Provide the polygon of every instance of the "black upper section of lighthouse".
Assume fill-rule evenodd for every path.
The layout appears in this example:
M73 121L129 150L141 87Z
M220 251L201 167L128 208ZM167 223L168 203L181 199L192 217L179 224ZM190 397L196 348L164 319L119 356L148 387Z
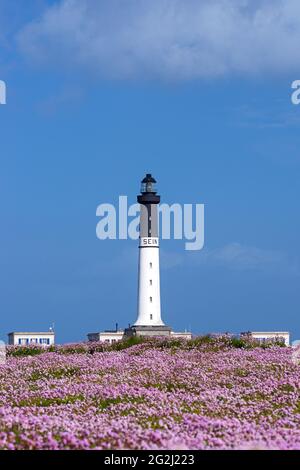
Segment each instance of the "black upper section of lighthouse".
M146 174L146 175L141 182L141 194L137 196L137 201L141 204L147 205L150 204L159 204L160 202L160 197L157 193L156 188L156 181L152 176L151 174Z

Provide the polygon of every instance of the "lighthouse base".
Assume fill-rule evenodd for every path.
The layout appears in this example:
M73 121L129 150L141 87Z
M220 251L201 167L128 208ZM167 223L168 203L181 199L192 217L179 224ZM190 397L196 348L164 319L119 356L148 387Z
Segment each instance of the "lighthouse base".
M134 326L134 325L130 327L125 329L124 334L125 337L141 336L150 337L159 337L163 336L166 337L170 337L172 329L169 327L164 325L156 326Z

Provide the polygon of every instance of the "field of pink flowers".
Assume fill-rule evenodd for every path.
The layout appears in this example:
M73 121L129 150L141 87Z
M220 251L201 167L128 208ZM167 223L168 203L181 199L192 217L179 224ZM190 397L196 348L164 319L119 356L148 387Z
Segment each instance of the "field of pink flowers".
M231 346L224 341L215 341L201 344L189 343L183 344L149 341L121 350L99 349L80 345L28 356L16 356L12 350L5 364L0 366L0 449L257 449L300 449L300 366L291 361L292 348L277 347L245 349Z

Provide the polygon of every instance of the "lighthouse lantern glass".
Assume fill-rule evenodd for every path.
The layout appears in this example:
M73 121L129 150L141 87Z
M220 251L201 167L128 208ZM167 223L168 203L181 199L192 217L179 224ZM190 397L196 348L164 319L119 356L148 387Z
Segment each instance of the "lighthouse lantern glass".
M156 193L156 184L152 182L148 182L146 183L142 183L141 186L141 193Z

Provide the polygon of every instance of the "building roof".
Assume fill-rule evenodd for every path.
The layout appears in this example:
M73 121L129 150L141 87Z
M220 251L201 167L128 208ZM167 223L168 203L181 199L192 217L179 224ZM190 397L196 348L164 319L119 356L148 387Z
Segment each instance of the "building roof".
M100 334L107 333L124 333L124 330L105 330L102 332L100 332Z
M115 334L119 335L124 334L124 330L106 330L104 331L98 332L88 333L88 335L110 335Z
M156 181L153 177L152 174L148 174L148 172L144 178L143 177L142 183L156 183Z
M100 332L97 334L104 335L110 335L114 334L118 335L122 334L122 335L124 334L124 330L112 331L107 330Z
M11 332L7 334L10 335L21 335L19 334L26 335L55 335L55 332L51 331L46 331L48 332Z
M273 335L277 334L275 335L284 334L290 334L290 332L288 331L265 331L267 332L263 331L251 331L251 334L271 334Z

